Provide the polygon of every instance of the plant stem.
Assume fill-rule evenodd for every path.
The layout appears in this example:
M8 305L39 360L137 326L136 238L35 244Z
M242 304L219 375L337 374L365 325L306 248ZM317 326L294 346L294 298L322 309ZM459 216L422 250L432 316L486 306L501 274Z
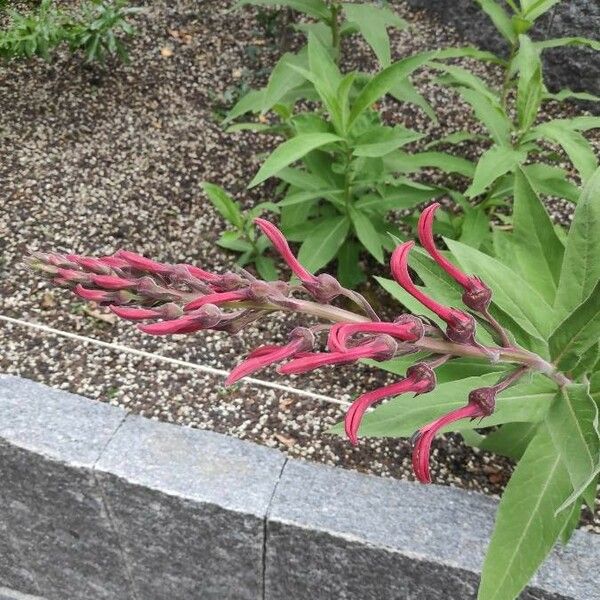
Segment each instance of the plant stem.
M331 19L329 23L332 39L332 45L334 53L334 60L337 66L338 65L341 57L340 45L341 45L339 21L339 14L341 10L341 5L336 2L332 2L331 7Z

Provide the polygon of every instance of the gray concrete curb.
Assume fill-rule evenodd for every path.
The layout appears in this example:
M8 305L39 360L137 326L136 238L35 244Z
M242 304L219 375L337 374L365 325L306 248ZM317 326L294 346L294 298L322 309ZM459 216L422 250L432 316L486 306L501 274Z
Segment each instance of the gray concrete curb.
M591 93L600 94L600 53L584 47L569 47L544 51L544 62L550 87L555 90L568 87L575 91L586 91ZM430 10L438 14L442 22L452 25L468 40L495 52L505 53L506 46L487 16L477 5L475 0L406 0L413 8ZM575 36L599 39L600 25L600 2L596 0L569 0L560 2L546 15L538 21L532 33L533 38L549 38ZM598 112L598 103L584 102L583 107Z
M388 480L324 466L287 460L280 452L210 432L159 423L126 414L119 409L15 377L0 376L0 600L21 600L32 597L48 600L303 600L338 599L375 600L430 599L459 600L474 598L483 553L490 534L496 502L489 498L460 490ZM577 531L571 544L553 554L522 598L600 600L600 536Z

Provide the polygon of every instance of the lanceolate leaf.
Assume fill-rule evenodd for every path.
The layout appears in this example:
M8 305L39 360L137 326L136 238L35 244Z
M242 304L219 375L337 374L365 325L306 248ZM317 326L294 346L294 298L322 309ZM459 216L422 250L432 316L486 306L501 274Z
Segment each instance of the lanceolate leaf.
M598 169L586 184L576 209L572 225L569 232L555 304L556 320L560 321L587 298L600 279L600 212L600 169Z
M567 470L555 448L547 428L542 423L517 466L501 500L494 530L484 563L478 600L514 600L527 584L553 547L569 516L567 511L555 517L555 511L572 490Z
M370 218L364 213L351 207L350 215L357 238L369 252L379 263L383 263L383 249L381 243L381 238L379 234L372 223Z
M343 6L348 20L355 24L357 28L375 53L382 67L387 67L391 62L389 38L387 31L387 26L393 26L402 29L407 28L407 23L387 7L379 7L373 4L344 4Z
M576 490L584 490L589 484L590 479L594 476L600 462L600 440L598 432L598 408L588 393L588 384L570 384L558 393L547 414L547 426L556 450L569 474L572 486Z
M515 172L513 221L514 241L513 247L516 261L522 276L540 291L549 304L553 304L559 280L564 251L564 247L556 234L554 227L546 210L534 191L524 173L519 169Z
M338 216L322 220L309 234L304 241L299 252L298 258L305 268L312 272L319 270L333 259L344 242L348 233L350 225L349 219L345 216Z
M458 90L465 100L472 106L476 116L485 126L496 143L504 146L508 146L510 142L511 123L500 107L493 103L484 95L474 90L466 88L458 88Z
M416 399L409 395L399 396L391 401L381 405L364 417L360 434L369 437L408 437L423 425L450 411L466 405L468 393L474 388L493 385L502 375L495 372L476 377L471 377L440 384L431 392ZM536 377L531 382L515 385L498 396L495 413L481 421L462 421L451 426L450 431L492 426L508 422L522 421L533 422L542 420L556 393L556 386L546 378Z
M362 112L394 88L398 81L403 79L435 56L435 52L424 52L394 63L373 77L363 89L356 99L352 108L349 119L349 127L355 121Z
M600 338L600 281L598 283L588 298L580 305L558 326L549 339L549 346L552 359L563 370L569 370L575 367L585 352L591 347L597 343Z
M543 137L560 145L564 150L584 181L590 177L598 166L598 160L590 144L582 134L574 130L568 129L553 121L537 126L534 130L532 134L538 137Z
M476 167L472 184L465 192L466 196L472 198L481 194L495 181L501 176L508 172L513 171L519 164L525 160L526 156L526 152L503 146L493 146L482 155Z
M510 44L515 44L517 40L510 18L505 11L496 0L476 0L483 10L490 18L497 29Z
M299 135L285 142L276 148L263 164L248 187L253 187L264 181L270 177L277 174L280 170L300 159L312 150L333 142L339 141L341 138L335 135L327 133L315 133Z

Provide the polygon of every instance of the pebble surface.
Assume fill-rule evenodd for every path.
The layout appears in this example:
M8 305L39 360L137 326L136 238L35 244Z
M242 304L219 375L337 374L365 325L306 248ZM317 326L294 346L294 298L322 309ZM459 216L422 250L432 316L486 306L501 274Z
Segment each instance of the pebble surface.
M214 245L224 222L202 195L199 184L206 179L224 186L247 207L272 198L275 189L271 183L249 191L244 188L275 141L246 132L226 135L217 114L242 87L261 84L280 50L259 25L254 10L231 11L232 2L156 1L145 3L145 12L135 18L139 34L131 45L131 64L114 63L106 70L84 67L80 61L63 52L50 64L35 60L0 67L0 314L198 364L228 369L247 351L260 342L282 340L295 324L282 317L251 327L242 337L206 332L192 337L152 338L57 289L50 288L20 263L27 250L51 250L89 254L110 253L123 246L163 261L189 261L214 270L230 269L235 257ZM343 417L343 407L283 392L242 384L227 390L216 376L70 340L0 321L0 372L13 373L120 406L155 419L214 430L280 448L290 455L391 477L413 478L408 440L362 440L357 448L326 431ZM436 440L431 471L436 482L499 495L513 470L509 460L465 447L458 435ZM433 84L434 73L423 71L414 81L436 111L440 120L436 126L417 108L382 102L385 118L433 135L477 127L456 95ZM259 376L350 402L359 392L389 380L381 371L361 367L317 372L285 381L269 370ZM411 23L411 30L392 34L395 58L426 49L462 45L458 34L421 13L411 12L403 3L393 2L399 13ZM375 61L361 40L352 39L353 51L343 68L375 68ZM547 203L556 222L569 223L573 206L551 198ZM586 527L600 532L599 510L585 516ZM500 77L495 69L476 65L477 73L494 82ZM457 148L466 157L476 156L482 149L466 143ZM548 115L560 115L558 106L548 105ZM440 174L424 173L425 177L435 182Z

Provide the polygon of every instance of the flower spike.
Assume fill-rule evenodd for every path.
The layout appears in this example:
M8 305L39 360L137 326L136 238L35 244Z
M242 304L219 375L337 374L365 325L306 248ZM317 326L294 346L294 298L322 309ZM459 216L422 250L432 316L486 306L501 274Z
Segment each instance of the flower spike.
M462 299L466 306L478 312L485 312L491 301L492 293L490 289L482 280L475 276L469 276L464 273L457 267L443 256L436 246L433 235L433 223L436 211L441 205L436 202L427 207L421 214L418 224L418 234L420 242L439 266L459 284L463 287L464 291Z
M413 282L408 271L408 256L414 245L413 241L403 243L394 250L390 263L392 273L397 282L409 293L448 324L446 335L451 340L458 343L474 343L475 321L472 316L454 308L444 306L423 293Z

